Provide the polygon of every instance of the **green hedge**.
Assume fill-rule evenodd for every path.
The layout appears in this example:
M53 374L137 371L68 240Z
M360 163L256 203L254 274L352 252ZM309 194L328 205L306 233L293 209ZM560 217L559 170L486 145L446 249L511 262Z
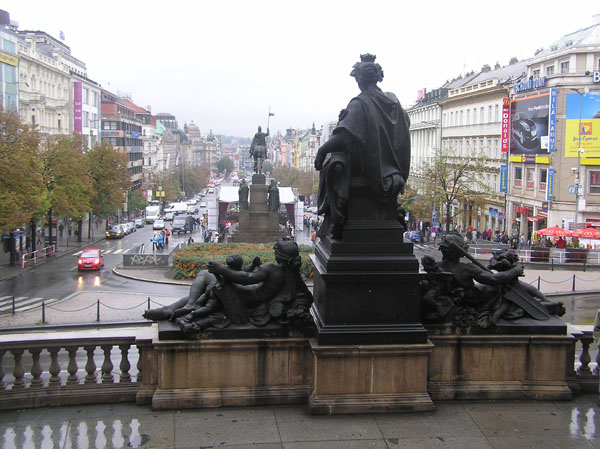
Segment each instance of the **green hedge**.
M226 257L231 254L238 254L244 258L244 265L249 264L255 256L259 256L263 263L269 262L276 263L274 256L272 245L243 243L193 243L183 250L176 253L173 258L174 279L186 279L195 278L197 273L201 270L206 269L209 262L214 260L224 264ZM308 256L314 252L314 247L306 245L299 245L299 249L302 260L301 274L304 279L312 278L314 268Z

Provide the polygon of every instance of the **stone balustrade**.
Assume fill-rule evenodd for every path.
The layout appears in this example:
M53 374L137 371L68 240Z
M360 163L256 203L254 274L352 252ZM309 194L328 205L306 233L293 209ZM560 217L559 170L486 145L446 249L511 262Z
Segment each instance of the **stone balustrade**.
M142 404L152 403L160 381L160 362L165 356L165 345L157 342L153 337L155 330L149 326L142 331L128 332L116 327L110 333L93 330L76 334L79 338L70 338L48 334L46 338L38 338L25 334L3 335L0 339L0 409L7 409L84 404L135 402ZM569 389L575 392L598 392L600 354L593 355L594 344L592 331L578 330L571 333L580 350L573 344L567 355L566 366ZM292 366L298 370L295 388L303 394L294 396L295 404L301 397L306 398L311 390L312 368L309 340L296 339L284 347L294 353ZM216 341L192 343L174 342L170 344L203 346L202 357L216 357L214 345L224 345ZM265 363L264 354L256 359L256 363ZM257 354L263 354L258 346ZM435 400L445 400L436 396ZM289 394L289 385L285 391Z

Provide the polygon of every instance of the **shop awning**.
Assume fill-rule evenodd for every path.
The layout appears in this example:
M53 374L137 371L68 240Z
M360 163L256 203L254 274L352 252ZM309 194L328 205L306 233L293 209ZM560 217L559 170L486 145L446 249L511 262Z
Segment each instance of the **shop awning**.
M527 217L527 220L531 222L545 221L547 217L539 215L537 216L535 216Z

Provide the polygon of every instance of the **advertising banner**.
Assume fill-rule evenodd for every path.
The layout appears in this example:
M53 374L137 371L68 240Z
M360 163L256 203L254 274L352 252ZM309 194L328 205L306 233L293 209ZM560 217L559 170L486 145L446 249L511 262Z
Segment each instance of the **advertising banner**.
M510 153L517 155L530 155L547 154L549 145L550 92L537 95L515 99L511 101L511 108L510 112L511 120L510 147Z
M82 82L74 82L73 86L74 86L74 131L82 134L83 125L82 114Z
M507 191L508 177L508 166L504 164L502 164L500 170L500 187L499 191L502 193L506 193Z
M600 157L600 93L571 93L566 95L566 119L565 142L565 157L576 158L580 140L582 149L581 158ZM581 127L578 126L581 121Z
M554 175L555 173L553 168L549 168L548 171L547 175L546 196L546 201L552 201L554 198L554 193L553 195L554 187Z
M548 152L552 153L555 152L556 125L557 94L557 89L554 88L550 90L550 100L549 121L548 144Z
M502 120L501 125L502 125L501 146L501 152L509 152L510 130L510 107L511 103L509 98L503 98L502 116Z

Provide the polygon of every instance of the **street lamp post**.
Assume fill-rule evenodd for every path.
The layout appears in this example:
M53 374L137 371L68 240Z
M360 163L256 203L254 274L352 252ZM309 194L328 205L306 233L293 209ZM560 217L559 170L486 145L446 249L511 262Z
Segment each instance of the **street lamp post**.
M576 188L575 195L575 203L574 226L574 231L576 231L578 227L579 199L580 195L581 169L581 152L583 151L581 147L581 137L582 115L583 93L577 89L570 89L579 95L579 111L578 134L577 163L577 167L575 173Z

